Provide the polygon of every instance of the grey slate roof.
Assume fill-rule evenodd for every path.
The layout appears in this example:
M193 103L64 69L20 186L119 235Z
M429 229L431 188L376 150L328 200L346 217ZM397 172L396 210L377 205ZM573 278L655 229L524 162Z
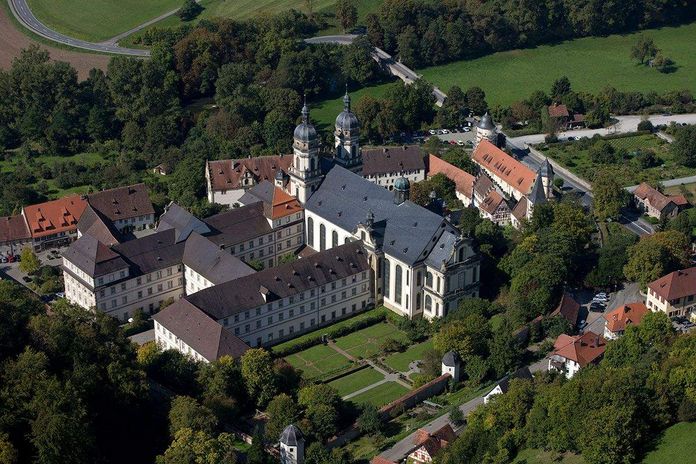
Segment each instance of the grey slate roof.
M302 109L302 121L296 128L294 132L294 138L303 142L311 142L317 140L317 133L315 127L311 123L309 119L309 108L305 102L305 104Z
M420 147L416 145L393 147L387 147L362 150L363 166L363 175L376 175L401 172L412 171L425 170L425 158L421 152Z
M207 360L212 362L221 357L227 355L237 358L250 348L240 339L224 329L221 325L184 299L181 299L154 315L153 319L165 327Z
M442 362L445 366L451 367L455 367L457 363L459 363L460 359L458 354L456 352L452 351L448 351L443 357Z
M243 205L248 205L260 201L268 203L273 203L273 194L276 186L270 181L262 181L244 193L238 202ZM282 171L277 171L282 177Z
M541 164L540 171L541 175L545 177L553 177L554 173L553 167L552 166L549 161L548 157L546 157L544 162Z
M335 166L326 176L322 184L306 203L305 209L348 231L355 231L358 224L364 221L370 209L374 214L376 231L382 226L381 242L383 250L388 254L410 265L425 259L430 248L434 245L442 231L455 229L440 216L420 206L408 201L398 205L394 204L393 193L339 166Z
M77 228L81 235L91 235L101 242L107 245L113 245L124 241L122 234L114 227L112 222L103 216L88 204L79 219Z
M186 297L188 301L217 320L222 319L243 311L261 306L268 302L295 295L370 269L367 259L367 255L360 242L352 242L290 263L284 264L206 289ZM262 294L262 288L266 295L266 299Z
M509 389L509 385L511 380L516 379L525 379L532 380L533 376L527 367L522 367L513 373L504 377L497 385L500 386L502 393L506 393Z
M458 234L447 231L442 234L429 255L426 260L426 264L436 269L440 269L444 264L450 261L456 243L458 239Z
M84 235L72 243L61 255L85 273L94 278L102 276L118 270L127 268L128 264L121 256L106 245L100 242L94 237L90 235ZM69 272L69 269L63 268Z
M195 231L200 234L205 235L211 232L210 228L202 221L194 216L189 212L172 201L167 207L164 214L160 218L157 231L172 230L176 230L176 241L178 242L186 240L191 232Z
M186 241L183 256L183 263L211 282L216 285L248 275L253 274L255 271L236 257L221 249L209 240L195 232L193 232Z
M284 444L288 446L298 446L298 443L304 443L304 437L300 429L293 424L286 427L283 431L280 437L280 443Z
M529 195L528 199L531 203L533 205L541 204L546 202L546 196L544 190L543 182L541 177L541 173L539 172L536 177L535 182Z
M176 240L176 232L173 228L169 230L160 231L136 240L129 241L112 247L111 250L117 253L131 265L131 276L141 274L145 274L181 263L183 255L185 243Z
M493 122L492 118L488 112L486 112L481 118L481 119L477 125L477 127L482 129L489 130L495 129L495 126Z
M360 126L358 119L355 114L351 110L351 100L349 95L347 91L343 99L344 104L344 108L342 112L338 115L336 119L335 124L336 129L340 129L341 131L348 132L357 130Z
M235 208L218 214L205 219L205 223L210 233L206 235L209 240L219 246L229 246L246 241L252 238L262 235L272 233L273 230L264 214L264 203L259 201L239 208Z
M88 204L111 221L126 219L155 213L152 203L149 198L148 189L145 184L138 184L106 190L91 194L87 196Z

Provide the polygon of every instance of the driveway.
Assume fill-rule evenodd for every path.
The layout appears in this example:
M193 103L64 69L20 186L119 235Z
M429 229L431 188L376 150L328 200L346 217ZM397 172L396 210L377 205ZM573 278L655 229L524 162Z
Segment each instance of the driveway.
M607 313L617 308L626 304L645 301L645 297L640 294L640 288L638 283L625 283L623 287L619 290L610 294L609 301L602 312L589 312L589 301L582 301L583 305L581 309L581 314L580 319L585 318L588 323L582 332L592 332L601 336L604 332L605 320L603 316Z

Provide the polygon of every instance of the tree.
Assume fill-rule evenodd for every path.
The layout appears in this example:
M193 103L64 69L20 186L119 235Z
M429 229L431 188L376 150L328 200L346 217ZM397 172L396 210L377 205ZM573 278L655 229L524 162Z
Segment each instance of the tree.
M265 431L266 439L270 442L276 442L279 438L283 430L289 425L297 422L300 416L300 409L296 402L287 394L281 393L270 401L266 409L269 419L265 427Z
M382 429L383 423L379 411L376 406L369 404L365 404L360 415L357 420L357 426L362 433L370 435L380 433Z
M357 24L358 14L357 8L352 0L339 0L336 5L336 17L338 20L344 33L353 28Z
M195 0L184 0L183 6L179 9L178 14L182 21L190 21L197 17L203 9Z
M486 318L482 314L472 313L463 317L444 324L433 338L433 344L435 349L442 353L450 351L455 351L464 361L473 355L481 355L485 353L487 341L490 336L489 324L486 323Z
M347 78L363 86L374 79L378 72L378 65L372 58L373 47L366 36L362 35L356 38L345 50L343 70Z
M270 462L269 457L265 450L264 445L263 438L258 430L254 435L252 439L251 447L247 453L247 464L267 464Z
M464 415L462 411L461 410L459 405L456 405L452 406L449 413L449 417L452 423L456 426L462 425L464 422Z
M257 406L262 407L272 400L277 391L276 379L273 370L272 358L269 352L260 348L247 350L241 358L242 374L249 396L255 400Z
M330 405L324 405L320 404L312 407L307 410L306 415L311 425L311 433L318 438L322 442L335 434L338 429L339 417L338 411Z
M627 198L626 193L618 181L616 176L609 170L600 170L596 175L593 184L593 207L595 216L602 221L609 219L618 219L621 209L625 206Z
M632 59L639 60L640 64L644 64L646 60L653 58L658 52L658 50L652 38L642 35L637 38L637 39L634 45L632 46L630 55Z
M416 31L414 27L409 25L397 37L399 61L411 67L417 67L421 64L420 51L420 45Z
M670 230L663 232L658 232L653 235L644 237L637 243L628 249L628 261L624 268L624 273L627 279L639 282L644 289L650 282L668 273L684 267L688 265L689 255L689 239L682 233L675 230Z
M688 167L696 167L696 125L689 125L678 130L675 135L675 139L670 148L677 163L681 164Z
M195 432L199 431L208 435L212 434L217 425L217 420L211 411L207 407L200 405L196 399L186 396L178 396L173 399L169 413L170 433L172 437L176 436L177 432L183 429L189 429Z
M217 464L235 464L238 462L236 453L234 449L234 438L231 434L224 433L215 438L203 432L185 428L178 431L174 440L164 454L157 457L156 464L187 464L194 463Z
M563 77L556 79L552 85L551 92L551 97L554 102L560 103L562 99L572 91L570 81L567 76L563 76Z
M653 60L652 61L652 66L662 73L667 73L672 72L675 68L675 64L673 60L669 57L658 51Z
M310 409L319 405L327 405L338 409L342 404L342 400L336 389L326 384L315 384L302 388L298 393L298 403L307 409Z
M28 274L32 274L36 273L41 265L41 263L38 257L30 247L26 247L21 250L20 256L20 264L19 266L21 271Z
M491 368L495 373L495 378L500 378L512 369L517 366L521 359L522 353L518 340L513 334L513 328L506 317L503 323L494 330L492 338L489 343L489 349L490 355L488 359Z
M484 91L479 87L474 86L468 89L465 94L466 100L466 105L471 112L475 115L481 116L486 112L488 108L488 104L486 100L486 95Z

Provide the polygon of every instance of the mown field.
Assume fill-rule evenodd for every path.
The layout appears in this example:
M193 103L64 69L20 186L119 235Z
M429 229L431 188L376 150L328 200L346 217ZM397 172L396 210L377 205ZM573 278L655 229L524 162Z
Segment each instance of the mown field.
M507 105L517 100L527 98L534 90L543 90L548 92L554 80L562 76L568 76L575 91L596 92L609 85L623 91L661 92L680 89L696 90L696 54L693 47L696 42L696 22L682 27L669 27L643 31L638 33L595 38L584 38L553 45L545 45L530 49L515 50L497 53L476 59L417 70L422 76L446 92L453 85L458 85L464 89L473 86L480 86L486 93L489 104ZM641 34L651 37L659 48L676 62L677 68L675 72L663 74L654 69L638 64L629 57L631 47Z
M392 369L398 372L405 372L409 370L409 364L414 361L422 359L423 354L425 351L433 348L432 340L428 340L411 346L406 350L404 352L391 354L384 359L385 364Z
M585 179L591 181L598 169L611 170L623 186L636 185L644 181L654 184L662 180L688 176L696 174L696 170L684 167L675 163L670 152L668 143L654 135L644 134L612 139L607 139L608 143L616 149L623 149L627 151L630 158L619 164L596 164L589 157L589 147L584 149L579 141L539 146L540 151ZM642 169L632 155L638 150L653 150L661 162L658 166Z
M408 389L397 383L393 382L387 382L350 399L354 403L359 404L371 404L379 408L393 401L407 393Z
M696 462L693 451L696 446L696 423L678 423L669 428L659 437L654 450L647 454L643 461L643 464L662 464L691 463Z
M312 380L335 372L339 372L350 367L352 363L348 359L334 350L324 345L318 345L295 354L287 356L285 359L294 367L301 370L305 379Z
M151 19L177 8L181 5L182 0L42 0L28 0L29 6L36 17L47 26L55 30L76 38L97 42L106 40L131 29ZM239 2L228 2L232 4Z
M333 381L328 384L335 388L342 397L357 391L384 379L384 376L375 370L368 367Z
M390 323L383 322L360 330L339 338L335 342L337 346L351 355L356 358L369 358L381 353L380 345L386 340L392 338L400 341L407 342L406 334L398 329Z

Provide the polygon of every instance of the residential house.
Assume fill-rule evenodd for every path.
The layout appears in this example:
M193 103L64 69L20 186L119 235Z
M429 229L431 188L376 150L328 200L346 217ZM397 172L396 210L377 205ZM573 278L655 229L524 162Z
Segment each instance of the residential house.
M569 110L566 105L554 103L547 107L549 118L554 122L556 127L560 130L568 130L586 127L585 115L580 113L575 113Z
M696 267L675 271L660 278L648 284L648 289L646 299L646 305L648 309L654 312L661 311L665 313L670 317L681 316L693 318L696 311Z
M451 425L448 423L432 433L424 429L419 429L414 440L416 448L408 455L408 459L412 462L421 463L428 463L432 462L437 453L451 444L457 437Z
M77 225L80 218L87 205L85 198L78 195L69 195L59 199L22 208L22 215L31 235L31 243L36 251L54 246L65 245L77 238Z
M639 325L643 317L650 311L644 303L638 302L622 305L604 315L605 321L604 338L608 340L615 340L622 336L629 325Z
M634 206L641 212L649 216L660 220L665 219L670 219L676 217L680 211L688 207L690 205L683 195L675 195L669 196L663 194L646 183L641 183L633 193Z
M376 148L362 150L362 174L364 178L388 189L392 191L396 180L402 177L407 179L412 183L423 181L426 177L426 172L425 159L418 145L413 145L409 146Z
M504 394L509 390L510 382L515 379L521 379L532 380L533 376L527 367L523 367L510 374L505 376L497 385L490 391L484 397L484 404L487 404L494 396Z
M0 246L6 246L10 248L10 253L19 254L20 250L27 245L31 245L32 241L32 237L27 222L22 214L8 217L0 217Z
M581 369L591 364L595 364L599 362L603 356L606 349L606 341L602 336L586 331L583 335L571 336L565 334L561 334L554 343L554 349L549 358L548 369L564 372L567 378L571 378Z
M576 329L581 306L571 295L566 292L564 292L558 305L550 315L552 317L560 316L567 321L571 328Z

